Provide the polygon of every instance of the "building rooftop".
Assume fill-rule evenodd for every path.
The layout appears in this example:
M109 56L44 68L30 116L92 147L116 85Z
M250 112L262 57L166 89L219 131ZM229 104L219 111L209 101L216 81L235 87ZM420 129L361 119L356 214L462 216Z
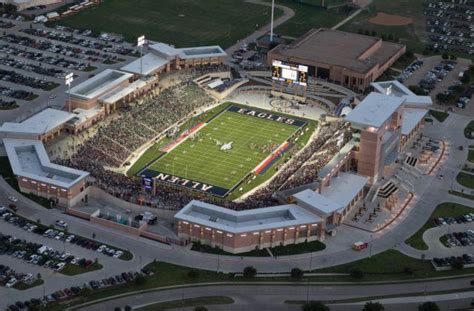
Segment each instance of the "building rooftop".
M121 70L135 74L144 75L148 75L166 66L170 61L154 53L151 52L146 54L142 58L142 62L139 58L128 64L122 67L121 66ZM141 71L143 67L143 72Z
M140 58L128 64L120 69L135 74L148 75L164 67L176 58L185 59L193 59L217 57L224 57L227 55L223 49L219 46L206 46L200 47L176 48L170 45L163 43L156 43L149 46L150 52L146 54L142 57L142 64ZM141 72L141 66L143 66L143 72Z
M71 88L70 92L71 96L78 97L87 100L96 98L113 89L125 81L130 79L133 76L129 73L123 72L118 70L106 69L93 77L87 80L72 88ZM67 94L70 91L66 91Z
M118 89L106 94L100 98L101 101L105 103L112 104L120 100L126 96L143 87L148 83L147 81L140 79L133 82L128 86L127 87Z
M402 123L401 134L403 135L407 135L411 133L411 132L422 119L427 115L428 111L427 109L407 108L406 107L403 111L402 118Z
M295 58L303 61L308 60L320 63L344 67L353 71L361 73L366 73L376 66L383 64L404 47L401 45L383 41L379 38L341 31L321 28L322 29L313 29L289 45L280 45L271 51L284 57L292 58L296 62ZM374 47L374 51L367 51Z
M391 81L387 81L375 82L371 83L375 90L382 94L394 96L399 97L405 99L404 105L415 106L423 106L432 105L432 98L429 96L423 96L417 95L404 85L396 80Z
M49 132L55 128L65 123L75 117L75 115L66 111L59 110L50 108L48 108L19 123L5 122L0 128L0 133L9 133L33 135L41 135L45 134Z
M284 205L255 209L239 211L232 210L195 200L189 203L174 216L177 219L218 229L231 233L240 233L265 230L305 224L311 224L320 222L321 218L308 212L305 210L295 205Z
M343 206L347 206L361 190L365 187L368 182L368 178L367 177L351 173L340 172L338 176L331 179L330 186L322 188L321 194L327 198Z
M204 46L200 47L196 47L184 48L179 49L180 53L180 58L183 59L204 58L217 57L223 57L227 56L227 55L223 49L219 46Z
M50 162L49 158L42 142L38 140L2 139L13 171L16 176L25 177L59 187L68 189L81 180L87 177L89 173L63 166L58 165Z
M378 128L382 126L405 101L404 98L372 92L351 111L345 118L346 121L356 124L365 126Z
M360 176L355 174L340 172L338 177L333 177L330 182L330 186L326 187L323 187L321 193L308 189L300 192L293 195L299 205L303 206L310 210L313 210L318 216L325 217L346 207L363 188L364 188L368 181L367 177Z

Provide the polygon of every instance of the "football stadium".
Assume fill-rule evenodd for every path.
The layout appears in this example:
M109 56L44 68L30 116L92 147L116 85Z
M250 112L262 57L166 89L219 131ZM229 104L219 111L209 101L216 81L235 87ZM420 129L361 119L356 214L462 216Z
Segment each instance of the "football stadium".
M219 111L206 121L195 124L186 130L175 140L164 146L160 149L161 155L137 175L147 180L153 178L157 180L204 191L220 196L224 196L235 189L250 173L263 174L290 149L294 146L296 140L302 134L307 122L293 117L275 114L229 103L218 107Z

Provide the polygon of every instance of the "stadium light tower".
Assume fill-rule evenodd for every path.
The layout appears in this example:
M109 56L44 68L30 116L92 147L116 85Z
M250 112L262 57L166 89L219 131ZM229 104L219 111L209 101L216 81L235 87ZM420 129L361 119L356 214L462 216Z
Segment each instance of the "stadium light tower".
M65 79L65 83L68 87L68 111L71 112L71 85L74 79L74 75L73 72L69 72L71 73L66 74Z
M271 13L271 17L270 34L270 42L273 42L273 36L274 20L274 10L275 0L272 0Z
M137 47L140 47L140 74L143 75L143 46L145 43L145 36L143 35L137 38Z

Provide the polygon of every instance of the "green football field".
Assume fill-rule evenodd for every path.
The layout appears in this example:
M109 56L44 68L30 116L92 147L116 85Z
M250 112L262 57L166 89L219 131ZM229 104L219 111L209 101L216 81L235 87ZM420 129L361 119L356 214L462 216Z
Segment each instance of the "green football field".
M244 115L235 112L225 111L197 132L194 137L190 137L170 152L151 164L147 169L176 176L227 189L231 189L271 153L271 146L279 146L300 128L299 126L291 125ZM231 150L225 151L221 150L223 144L231 144Z
M136 42L136 38L141 35L145 35L148 39L173 44L179 47L187 47L199 45L219 45L226 48L254 32L258 28L270 22L270 7L251 3L239 0L108 0L102 2L99 6L89 9L57 22L62 25L82 29L90 29L97 33L106 32L120 34L129 42ZM281 9L275 9L275 17L282 15Z

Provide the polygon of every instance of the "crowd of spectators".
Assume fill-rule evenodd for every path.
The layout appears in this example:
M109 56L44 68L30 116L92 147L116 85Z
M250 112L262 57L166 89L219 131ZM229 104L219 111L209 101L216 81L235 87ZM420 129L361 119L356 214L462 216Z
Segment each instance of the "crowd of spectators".
M192 68L185 77L181 72L182 81L169 87L157 94L152 92L124 108L115 116L103 122L94 134L82 142L76 153L63 159L55 159L58 163L90 172L94 179L93 183L114 196L133 202L141 201L150 206L165 209L180 209L192 199L196 199L237 210L258 208L272 205L277 203L273 196L275 192L314 182L317 178L317 174L351 137L348 125L342 121L322 126L317 136L303 149L293 148L288 151L291 155L291 162L279 164L273 168L279 172L269 184L254 192L243 201L238 203L229 201L207 194L163 183L156 185L156 195L143 190L139 179L115 172L106 168L120 166L138 148L178 122L189 118L197 109L213 102L212 98L190 81L204 72L207 68ZM341 132L344 138L341 144ZM215 70L219 70L216 65Z
M72 159L73 163L76 159L85 160L109 167L120 167L135 150L158 135L172 125L193 113L195 109L214 102L209 96L190 81L186 81L166 89L158 94L151 93L121 110L117 116L107 122L102 123L95 135L86 141Z

